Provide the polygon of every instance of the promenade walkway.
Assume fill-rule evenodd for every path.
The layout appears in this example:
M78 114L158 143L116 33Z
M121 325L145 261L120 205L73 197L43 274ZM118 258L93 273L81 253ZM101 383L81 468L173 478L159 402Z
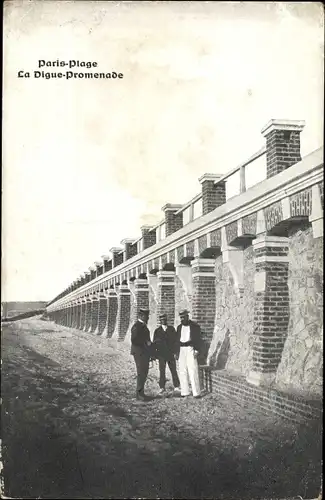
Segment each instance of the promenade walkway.
M111 341L34 318L2 325L2 458L4 465L4 497L19 498L207 498L234 500L301 498L308 499L317 497L320 484L320 437L315 431L298 428L270 416L256 415L248 408L244 410L234 403L209 394L198 400L191 398L184 400L174 396L158 398L157 367L150 369L146 392L154 397L147 404L133 400L135 384L135 369L128 345Z

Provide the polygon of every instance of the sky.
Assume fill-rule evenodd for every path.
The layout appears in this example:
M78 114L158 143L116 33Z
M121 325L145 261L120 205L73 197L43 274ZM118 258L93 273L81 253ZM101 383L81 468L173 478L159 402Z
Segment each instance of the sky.
M154 2L30 1L5 1L4 26L4 51L2 253L2 301L51 300L112 247L119 246L122 239L141 236L140 227L145 224L155 224L163 218L161 207L167 203L184 203L200 192L199 177L206 173L225 173L248 158L266 143L260 130L272 118L305 120L306 126L301 135L301 151L303 156L321 146L323 141L323 7L321 3L267 2ZM72 80L17 78L18 71L31 72L38 70L38 60L58 60L96 61L100 72L123 72L123 80ZM258 172L250 169L249 185ZM53 66L46 71L61 71Z

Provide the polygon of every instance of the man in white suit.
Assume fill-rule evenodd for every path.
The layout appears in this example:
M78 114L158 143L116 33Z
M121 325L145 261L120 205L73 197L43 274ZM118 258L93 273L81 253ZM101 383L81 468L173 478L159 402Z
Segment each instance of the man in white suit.
M198 363L197 358L200 352L202 346L201 339L201 331L198 324L189 319L189 313L186 309L180 312L181 323L177 328L176 354L179 360L179 375L181 391L181 396L185 397L190 395L190 388L194 397L199 398L201 394Z

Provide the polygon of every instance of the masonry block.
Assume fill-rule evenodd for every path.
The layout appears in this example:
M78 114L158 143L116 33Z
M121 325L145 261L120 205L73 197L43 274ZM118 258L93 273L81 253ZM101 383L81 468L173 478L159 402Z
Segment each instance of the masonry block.
M205 215L226 202L226 188L225 181L217 182L222 176L217 174L210 174L206 173L198 180L201 184L202 188L202 214Z
M133 239L125 239L121 241L121 244L124 244L124 261L125 261L133 257L137 254L137 245Z
M167 204L162 208L165 215L165 232L167 237L177 231L183 227L183 212L177 213L182 206L183 205Z
M201 364L205 362L209 346L213 337L216 301L215 276L215 259L207 259L199 258L191 261L192 273L192 315L193 321L197 322L201 327L202 337L204 347L200 361Z
M114 247L110 249L110 251L112 254L112 267L114 268L122 264L123 262L123 252L122 248L120 248Z
M175 325L175 271L160 271L157 275L157 324L158 322L159 315L164 313L167 314L167 320L170 325Z
M91 266L90 268L89 266L90 276L90 281L94 280L96 277L96 266Z
M132 325L138 317L140 309L149 309L149 283L147 279L138 278L134 282L134 301L133 316L131 319Z
M300 147L300 134L306 124L302 121L288 120L271 120L261 131L266 140L267 179L274 176L293 165L301 160Z
M92 298L91 317L90 325L89 330L90 333L95 333L97 326L98 322L99 304L99 299L98 294L94 294Z
M76 320L76 324L75 328L78 329L80 329L81 317L82 304L82 300L80 299L78 299L77 302L77 309Z
M112 261L107 255L103 255L102 257L103 261L103 273L105 273L111 270L112 268Z
M83 330L86 332L88 332L90 327L91 321L91 317L92 301L90 296L89 295L86 297L85 310L85 315L84 326Z
M247 381L255 385L270 385L274 382L277 369L281 359L284 344L287 336L289 320L288 259L288 238L262 235L253 241L255 268L255 294L254 317L253 348L253 365Z
M66 308L66 319L65 326L70 327L71 323L72 310L71 305L72 304L68 304Z
M72 305L72 313L71 326L72 328L76 328L77 322L78 306L77 302L73 302Z
M104 266L102 262L95 262L96 272L96 277L97 277L103 274Z
M102 336L107 338L111 338L114 332L116 326L116 322L118 306L118 300L116 291L112 288L109 288L106 293L107 301L107 315L105 327Z
M120 285L118 295L118 304L117 317L116 328L114 334L118 341L123 341L127 333L130 321L131 297L131 293L127 285Z
M81 300L80 313L80 317L79 328L80 330L84 330L85 326L86 316L86 299L84 296Z
M98 298L98 315L97 324L96 328L94 332L97 335L102 335L105 329L106 324L107 320L107 297L104 292L105 291L100 291Z
M151 228L153 227L144 225L140 228L142 233L142 246L141 250L144 250L156 244L156 231Z

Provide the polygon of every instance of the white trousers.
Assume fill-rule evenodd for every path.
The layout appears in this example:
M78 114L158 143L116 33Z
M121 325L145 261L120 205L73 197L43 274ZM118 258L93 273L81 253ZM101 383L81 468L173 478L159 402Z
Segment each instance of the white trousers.
M191 346L187 346L185 347L180 347L179 364L179 374L181 393L182 396L186 396L190 395L190 384L192 390L193 396L200 396L200 388L199 371L198 364L197 360L194 355L194 348Z

